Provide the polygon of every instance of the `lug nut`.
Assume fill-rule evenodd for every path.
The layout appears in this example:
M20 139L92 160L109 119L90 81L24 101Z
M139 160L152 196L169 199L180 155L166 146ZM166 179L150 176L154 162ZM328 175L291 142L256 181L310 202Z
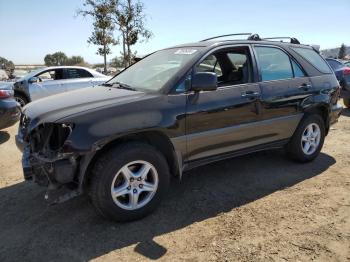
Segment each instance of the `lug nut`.
M131 186L129 186L128 185L127 190L131 190Z
M138 180L136 181L141 181L141 177L140 177L136 179Z
M130 182L133 182L134 180L134 178L130 178Z
M143 188L143 184L140 184L139 187L141 190Z
M137 193L137 189L135 189L134 188L133 193Z

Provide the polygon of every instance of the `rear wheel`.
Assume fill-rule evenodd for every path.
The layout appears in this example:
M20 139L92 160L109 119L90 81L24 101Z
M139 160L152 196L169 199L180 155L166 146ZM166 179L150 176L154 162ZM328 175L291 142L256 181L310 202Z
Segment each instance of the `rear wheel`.
M343 102L346 107L349 108L350 108L350 98L343 98Z
M93 170L90 191L90 196L95 207L102 215L116 221L129 221L139 219L150 213L158 206L160 201L168 189L170 177L167 163L163 155L150 145L146 144L133 142L119 146L102 156L97 162Z
M301 162L308 162L314 160L319 154L322 148L324 142L325 134L325 126L324 121L320 115L316 114L312 114L305 117L299 125L287 147L287 152L290 157L295 160Z

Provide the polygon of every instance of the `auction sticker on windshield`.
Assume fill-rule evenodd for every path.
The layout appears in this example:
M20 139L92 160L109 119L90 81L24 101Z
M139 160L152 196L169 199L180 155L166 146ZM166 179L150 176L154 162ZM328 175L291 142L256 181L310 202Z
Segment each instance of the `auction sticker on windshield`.
M181 49L177 50L174 54L185 55L190 55L194 54L197 50L193 49Z

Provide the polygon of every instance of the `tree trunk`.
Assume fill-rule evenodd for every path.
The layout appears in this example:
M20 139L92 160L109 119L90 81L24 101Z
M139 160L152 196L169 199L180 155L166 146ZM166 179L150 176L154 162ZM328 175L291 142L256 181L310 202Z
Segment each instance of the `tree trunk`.
M103 53L104 57L104 74L107 74L107 67L106 52L106 45L104 45L104 55Z
M122 35L123 43L123 65L126 69L127 65L127 61L126 48L125 34L123 31Z

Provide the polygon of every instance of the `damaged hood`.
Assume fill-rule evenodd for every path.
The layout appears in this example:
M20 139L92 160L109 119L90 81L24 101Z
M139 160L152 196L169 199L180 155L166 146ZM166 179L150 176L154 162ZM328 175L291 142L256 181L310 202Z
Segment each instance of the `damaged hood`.
M132 102L138 100L146 94L144 92L121 89L102 86L92 87L55 95L32 102L23 108L23 112L26 117L30 119L30 125L29 129L31 129L43 122L54 122L72 115L91 110L112 105L115 106Z

